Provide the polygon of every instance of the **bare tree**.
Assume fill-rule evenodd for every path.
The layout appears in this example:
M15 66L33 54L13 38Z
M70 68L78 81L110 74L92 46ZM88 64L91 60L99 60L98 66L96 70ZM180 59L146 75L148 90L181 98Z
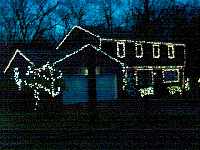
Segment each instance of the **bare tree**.
M47 22L47 17L51 15L54 12L58 5L58 3L57 3L53 5L49 5L48 1L46 0L37 1L37 0L31 2L27 0L8 0L9 12L10 13L8 13L4 11L2 13L2 17L4 20L4 27L7 33L7 40L17 41L19 40L25 43L30 42L46 31L51 30L56 24L56 23L50 26Z

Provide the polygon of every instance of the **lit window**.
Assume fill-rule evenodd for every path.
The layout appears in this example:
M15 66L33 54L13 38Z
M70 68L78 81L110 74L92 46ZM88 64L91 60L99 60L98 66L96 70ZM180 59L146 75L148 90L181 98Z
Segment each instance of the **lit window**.
M168 58L171 59L175 58L175 54L174 47L173 45L168 45Z
M153 58L160 58L160 46L158 44L154 44L153 47Z
M125 43L123 42L117 42L117 57L122 58L126 57L125 56Z
M163 72L163 81L164 83L179 82L179 70L177 69L165 69L167 70L163 70L162 74Z
M143 51L142 44L135 43L136 57L138 58L142 58L143 56Z

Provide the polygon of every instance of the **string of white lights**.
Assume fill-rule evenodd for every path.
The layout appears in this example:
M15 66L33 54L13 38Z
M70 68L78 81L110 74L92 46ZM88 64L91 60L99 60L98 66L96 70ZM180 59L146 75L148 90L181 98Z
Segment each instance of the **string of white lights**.
M162 69L163 81L163 83L168 83L179 82L180 80L180 70L178 69ZM166 76L165 78L165 72L175 72L176 70L177 74L177 79L175 80L167 81L165 80Z
M144 54L142 44L140 43L135 43L135 48L136 58L142 58L143 56L143 52Z
M144 88L139 89L139 91L141 95L141 97L143 97L147 95L154 95L154 88L151 86L152 87Z
M151 41L144 41L140 40L142 41L137 40L133 40L121 39L116 39L112 38L108 39L104 38L101 38L101 43L103 41L107 41L120 42L135 43L139 43L144 44L144 43L148 44L152 44L167 45L182 46L186 47L186 45L182 43L175 43L165 42Z
M39 95L41 91L45 91L46 92L53 97L55 97L60 94L61 90L61 87L59 86L55 87L55 83L57 80L61 80L63 78L62 73L63 72L59 71L59 74L56 78L55 75L55 70L54 66L50 65L48 61L47 64L44 65L40 68L32 69L32 67L28 65L28 69L26 73L26 76L28 76L28 79L23 80L19 78L19 73L18 68L14 68L14 78L19 90L21 90L22 86L22 82L25 86L28 86L33 89L34 93L34 97L36 100L35 105L35 109L33 110L37 110L38 104L40 100ZM44 81L48 81L49 82L49 86L48 87L43 85L44 84L43 82L39 83L37 81L38 77ZM48 75L47 77L45 73L44 75L44 72L49 74Z
M170 95L175 95L173 94L179 93L181 95L182 94L182 90L180 86L171 86L167 87L168 90Z
M175 58L175 54L174 45L172 44L170 45L169 43L168 48L168 58L171 59Z
M125 56L125 43L123 42L117 42L117 57L122 58L126 57ZM122 55L121 52L120 45L122 45Z
M160 45L158 44L153 44L153 58L160 58Z
M29 59L18 49L17 48L14 54L10 60L4 71L4 75L9 68L12 62L15 58L18 53L20 54L18 55L20 55L27 61L32 65L34 65L34 63L29 60L31 59Z
M63 43L70 35L75 28L77 28L89 34L98 38L100 38L100 36L93 33L88 30L85 29L79 26L76 26L72 27L72 28L64 38L56 48L56 49L60 49L59 48Z

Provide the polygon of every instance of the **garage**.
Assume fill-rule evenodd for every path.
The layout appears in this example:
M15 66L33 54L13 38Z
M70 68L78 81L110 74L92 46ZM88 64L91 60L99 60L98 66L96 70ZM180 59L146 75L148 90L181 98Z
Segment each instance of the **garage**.
M64 80L65 86L63 94L63 101L64 105L73 104L75 104L87 102L89 101L89 96L88 90L89 92L88 85L88 72L86 67L84 68L80 68L78 73L70 74L64 76ZM105 69L101 69L101 72L97 70L100 70L98 66L96 69L96 96L97 102L104 101L109 101L116 100L118 95L117 92L117 76L116 74L105 71Z
M64 84L65 84L64 88L63 97L63 101L64 105L72 104L76 104L81 103L88 102L88 80L87 76L88 74L87 69L86 67L82 67L80 68L75 68L74 70L70 69L71 72L70 73L65 75L64 78Z
M96 88L97 98L97 102L100 101L105 101L116 100L117 98L117 76L115 74L107 73L108 74L103 73L105 74L100 74L96 76Z

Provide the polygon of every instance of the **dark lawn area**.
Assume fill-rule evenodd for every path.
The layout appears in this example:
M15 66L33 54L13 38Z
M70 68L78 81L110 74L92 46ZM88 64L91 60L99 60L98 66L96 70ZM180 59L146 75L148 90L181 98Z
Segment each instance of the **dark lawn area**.
M25 149L30 150L76 150L111 150L124 150L129 149L133 150L142 149L148 149L153 150L158 149L165 150L174 149L187 150L189 149L196 150L200 149L200 101L178 100L174 99L169 101L165 100L164 101L149 99L144 102L116 104L99 104L94 114L89 112L86 106L72 109L68 108L63 112L56 113L52 112L17 113L8 113L2 112L0 115L0 149L17 149L21 150ZM94 122L93 118L96 118Z

